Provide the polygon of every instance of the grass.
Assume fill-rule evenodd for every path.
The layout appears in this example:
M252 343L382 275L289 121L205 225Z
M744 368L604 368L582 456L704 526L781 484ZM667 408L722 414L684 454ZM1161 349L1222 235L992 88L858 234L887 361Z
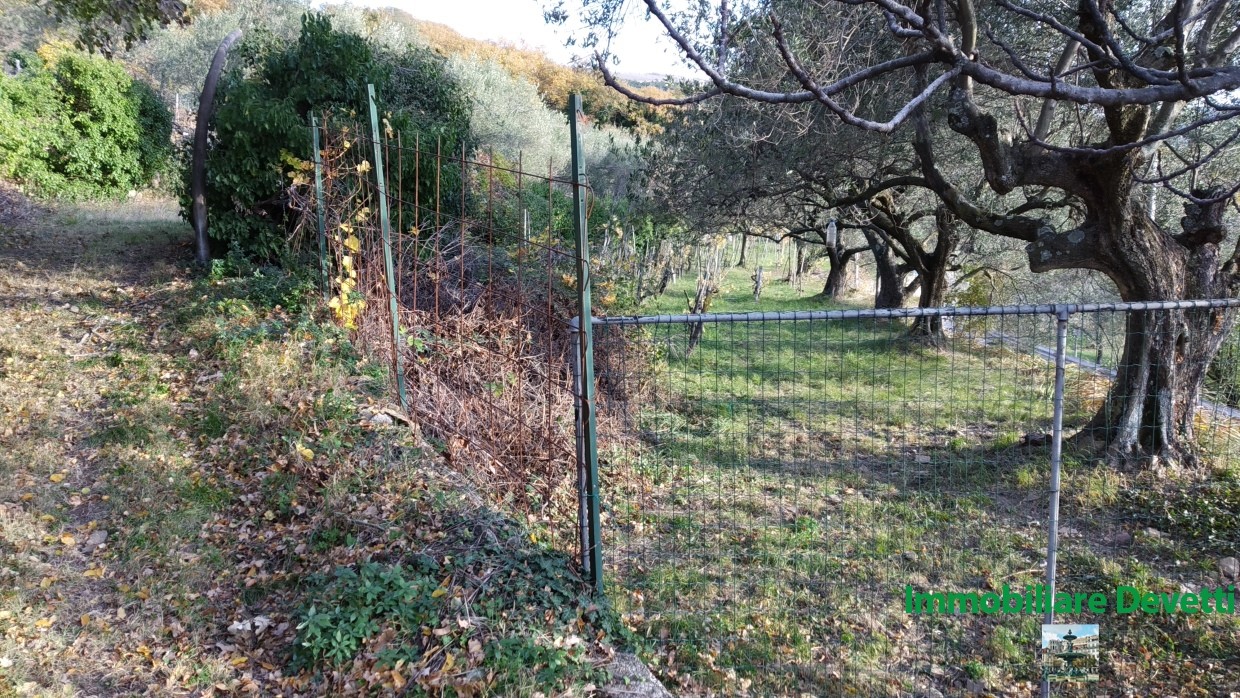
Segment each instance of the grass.
M1018 337L1022 346L1051 343L1046 322L997 318L961 322L948 348L938 349L907 341L902 324L866 321L706 324L700 344L690 352L683 324L627 330L650 365L644 386L602 395L605 503L609 593L660 674L687 694L746 692L761 695L833 694L902 695L933 687L947 694L969 680L1012 695L1036 691L1039 618L1013 616L912 617L902 608L905 584L919 591L985 591L1041 583L1044 577L1052 373L1046 360L985 341L996 333ZM1158 483L1094 463L1088 454L1068 452L1064 462L1060 589L1113 593L1116 583L1177 592L1180 584L1214 586L1213 561L1233 550L1187 529L1209 516L1186 517L1179 543L1142 538L1130 545L1111 542L1120 531L1137 532L1151 523L1126 505L1133 493L1192 488L1188 479ZM1111 668L1103 674L1108 687L1129 687L1163 675L1188 695L1209 695L1234 686L1240 652L1240 624L1235 617L1129 617L1110 614L1099 618ZM775 281L755 303L747 269L731 269L710 310L734 312L839 307ZM1085 423L1104 387L1096 377L1069 367L1066 423L1070 431ZM681 313L694 281L683 277L643 313ZM1235 466L1237 448L1233 437L1217 443L1219 473ZM600 362L604 386L637 367ZM1210 510L1225 519L1228 499Z
M967 680L985 682L993 693L1029 694L1037 621L1031 618L910 617L901 608L902 589L990 589L1039 581L1044 544L1050 387L1046 362L1000 347L959 340L943 351L903 342L900 325L875 322L710 326L690 353L681 326L636 333L634 351L659 369L623 400L614 366L601 361L604 465L609 595L626 628L589 599L567 558L541 543L557 521L515 521L451 473L444 444L399 427L375 427L366 417L392 400L383 364L359 355L312 303L313 287L299 275L228 262L205 276L188 268L187 233L159 201L118 208L61 210L15 246L0 238L0 470L0 583L0 696L234 692L302 694L588 694L613 637L629 631L649 662L683 694L916 694L932 686L951 694ZM1122 582L1162 590L1207 583L1233 532L1234 430L1214 424L1201 427L1218 455L1211 473L1133 475L1093 465L1087 454L1069 453L1065 463L1061 584L1071 591L1101 590ZM1226 695L1240 670L1234 617L1105 616L1108 686L1175 687L1176 695ZM712 310L825 308L821 300L774 281L754 305L746 270L732 270ZM1069 369L1069 424L1079 424L1097 397L1097 380ZM1039 338L1045 327L1007 321L961 325L974 338L993 331ZM657 312L679 312L692 281L683 279L653 305ZM97 531L109 532L105 546L89 551L85 542ZM327 609L359 609L360 624Z

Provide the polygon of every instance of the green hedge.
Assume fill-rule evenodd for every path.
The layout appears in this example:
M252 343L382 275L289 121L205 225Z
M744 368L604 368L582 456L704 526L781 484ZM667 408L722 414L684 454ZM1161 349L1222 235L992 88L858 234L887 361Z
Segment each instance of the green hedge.
M383 49L354 34L334 30L328 17L311 12L303 17L300 38L290 46L267 34L252 34L233 50L216 96L207 161L208 227L215 255L236 250L252 257L271 259L283 254L291 222L287 190L295 166L312 158L308 124L310 114L332 113L336 120L354 120L368 129L367 83L375 85L380 106L393 130L401 132L404 144L436 142L440 138L445 152L458 153L469 136L469 108L461 90L445 71L441 56L414 47L397 53ZM459 177L448 172L441 182L443 201L456 201L451 191L459 191ZM414 157L403 158L407 176L391 180L413 183ZM182 209L188 214L190 201L187 194L182 197ZM426 172L434 160L429 159L421 163ZM433 186L431 178L423 186Z
M172 115L149 86L132 78L120 64L74 51L49 49L42 52L50 61L28 51L14 57L20 60L24 70L18 76L0 75L0 177L15 181L37 196L73 199L115 197L146 186L169 165L171 150Z

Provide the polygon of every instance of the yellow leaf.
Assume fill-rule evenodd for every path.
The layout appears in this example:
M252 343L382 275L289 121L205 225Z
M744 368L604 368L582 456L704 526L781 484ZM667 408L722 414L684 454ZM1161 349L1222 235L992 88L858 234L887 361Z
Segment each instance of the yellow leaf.
M43 618L45 619L40 619L35 622L35 627L41 629L45 629L49 628L52 624L52 619L48 618Z
M240 667L248 662L248 658L243 656L232 659L229 663L234 667Z
M102 578L105 570L101 567L87 569L83 572L83 576L89 578Z
M343 242L345 247L354 252L359 252L361 248L360 239L354 235L349 235Z
M49 480L54 483L58 483L62 482L65 478L65 474L61 473L55 473L50 476Z
M297 452L304 460L309 461L313 461L315 453L310 449L300 444L299 443L296 447Z
M432 598L439 598L447 594L447 590L442 587L437 587L432 593Z
M400 671L391 671L390 674L394 685L397 690L402 689L406 683L406 681L403 677Z
M72 535L68 534L62 534L59 539L62 544L66 546L72 546L76 544L76 540Z
M441 671L445 672L449 671L453 667L455 663L454 657L451 653L447 653L445 657L444 663Z
M89 614L83 614L80 618L80 623L83 627L89 625L91 619Z

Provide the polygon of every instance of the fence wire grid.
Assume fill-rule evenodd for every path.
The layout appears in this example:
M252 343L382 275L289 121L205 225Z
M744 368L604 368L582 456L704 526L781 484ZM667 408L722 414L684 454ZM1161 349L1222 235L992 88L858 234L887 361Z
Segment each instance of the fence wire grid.
M1057 529L1057 590L1113 595L1117 584L1163 591L1168 579L1189 590L1218 586L1197 555L1185 555L1167 540L1159 490L1152 482L1148 497L1120 496L1122 472L1092 465L1082 442L1115 377L1129 314L1153 316L1182 310L1171 305L1116 305L830 311L594 319L600 345L623 347L625 354L600 361L600 415L625 425L602 436L605 565L608 596L662 663L661 670L692 693L743 691L757 695L1037 695L1044 677L1038 650L1043 614L910 613L907 593L1018 591L1048 583L1048 536ZM1117 615L1113 604L1105 614L1058 614L1055 623L1097 623L1103 630L1098 684L1053 684L1042 689L1056 696L1165 687L1164 664L1178 661L1210 691L1232 690L1239 675L1237 616L1194 616L1189 653L1168 651L1166 628L1183 620ZM1236 468L1240 415L1225 388L1202 395L1196 416L1197 439L1209 467ZM1062 424L1065 438L1057 525L1050 519L1059 311L1063 311ZM908 338L909 316L942 316L946 334L936 346ZM1195 313L1229 314L1234 301L1197 302ZM1209 563L1237 543L1224 540L1203 554ZM1230 344L1215 364L1230 367L1237 358Z

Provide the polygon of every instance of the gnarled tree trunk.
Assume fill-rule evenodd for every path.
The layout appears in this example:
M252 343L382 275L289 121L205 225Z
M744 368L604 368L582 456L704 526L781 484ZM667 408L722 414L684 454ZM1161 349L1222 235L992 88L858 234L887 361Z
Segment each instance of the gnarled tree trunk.
M876 263L877 287L874 306L876 309L897 308L904 306L907 296L902 281L903 272L898 266L889 244L882 240L880 236L868 229L863 229Z
M1033 271L1085 267L1100 270L1115 282L1124 301L1168 301L1231 297L1235 295L1235 258L1221 265L1219 246L1226 236L1222 220L1227 199L1206 205L1187 203L1179 235L1159 228L1148 216L1148 208L1131 196L1130 176L1140 162L1140 155L1129 155L1105 166L1095 161L1076 163L1094 176L1089 181L1098 183L1085 198L1089 213L1084 224L1065 235L1040 235L1027 249ZM1115 379L1102 403L1082 434L1106 443L1109 456L1118 463L1137 463L1152 459L1174 465L1190 465L1196 462L1193 418L1209 367L1236 321L1236 312L1228 309L1158 310L1132 312L1126 316L1124 348ZM1193 196L1208 200L1218 192L1196 191Z
M918 246L912 251L911 258L921 283L918 308L933 308L944 306L948 283L947 278L951 257L959 243L959 235L954 217L945 207L938 207L935 216L937 232L935 249L930 253ZM915 319L910 332L911 336L922 339L935 346L942 346L946 340L942 316L923 316Z
M825 250L829 260L829 268L827 278L821 295L826 298L836 299L841 297L846 291L848 282L847 275L850 264L854 256L867 248L842 249L840 245L832 246L828 245Z

